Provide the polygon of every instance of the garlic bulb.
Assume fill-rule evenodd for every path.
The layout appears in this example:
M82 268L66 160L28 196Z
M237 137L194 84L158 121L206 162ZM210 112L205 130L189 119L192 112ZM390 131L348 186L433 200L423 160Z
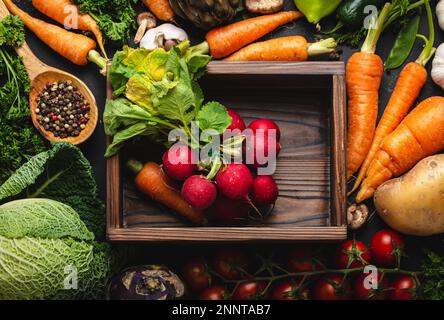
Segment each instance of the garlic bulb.
M443 30L444 32L444 0L440 0L442 1L439 1L436 7L436 14L438 21L438 23L442 31Z
M435 54L435 57L432 64L431 76L434 82L439 86L444 89L444 44L441 44L438 48Z

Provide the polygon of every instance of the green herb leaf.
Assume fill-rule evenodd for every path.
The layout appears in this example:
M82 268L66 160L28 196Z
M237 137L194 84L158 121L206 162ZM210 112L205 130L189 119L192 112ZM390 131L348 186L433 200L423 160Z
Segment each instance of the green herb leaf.
M444 258L431 251L426 251L426 259L422 262L423 278L423 295L426 300L444 300Z
M196 119L199 123L200 130L214 129L217 133L221 134L225 131L230 124L232 120L224 106L217 102L210 102L205 104L197 115Z

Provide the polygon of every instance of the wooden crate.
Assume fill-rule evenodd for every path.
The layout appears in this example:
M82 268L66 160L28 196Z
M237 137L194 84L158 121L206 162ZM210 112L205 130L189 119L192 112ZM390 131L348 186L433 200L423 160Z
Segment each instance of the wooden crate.
M339 62L269 63L235 62L212 62L209 66L207 75L200 81L207 101L216 100L238 111L248 123L255 118L266 117L275 120L281 128L283 149L278 159L275 176L280 190L280 196L272 215L261 224L251 223L247 225L226 227L222 226L194 227L179 217L135 190L132 177L123 168L122 164L128 155L147 161L160 161L162 150L152 145L126 147L121 156L115 156L107 161L107 236L110 241L210 241L307 240L331 241L345 239L347 234L346 223L346 189L345 168L346 114L344 64Z

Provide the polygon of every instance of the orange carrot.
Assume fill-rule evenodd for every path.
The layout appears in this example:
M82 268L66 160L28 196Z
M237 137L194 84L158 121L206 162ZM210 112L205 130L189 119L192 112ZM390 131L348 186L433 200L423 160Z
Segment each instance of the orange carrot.
M127 165L130 170L137 174L135 181L138 190L151 197L153 200L158 202L173 210L182 216L195 223L202 225L207 223L207 220L204 214L187 203L182 197L179 191L177 190L158 164L151 162L149 162L144 165L137 161L133 160L129 160Z
M208 32L206 36L206 40L209 46L211 55L215 58L222 58L238 50L244 46L258 39L277 28L281 26L297 19L303 16L299 11L284 11L275 14L265 15L243 20L226 26L218 27Z
M88 37L68 31L62 28L32 17L20 9L10 0L3 0L3 1L11 13L19 17L28 28L40 39L55 51L72 62L78 65L84 65L88 63L88 56L91 50L96 49L96 42Z
M432 97L423 101L412 111L407 116L395 130L383 140L379 150L370 165L366 179L363 182L360 190L356 198L356 202L361 202L371 197L374 193L377 187L387 180L401 175L411 168L419 161L426 157L436 153L444 148L444 97Z
M418 97L427 79L427 72L424 66L434 54L435 49L433 48L434 40L434 31L432 14L430 6L427 0L426 4L427 12L429 20L430 36L423 51L417 60L406 65L401 72L391 97L386 107L383 115L376 129L374 137L369 151L362 165L354 186L350 193L357 189L365 176L372 160L379 149L381 143L386 136L393 132L406 115L413 104Z
M143 2L158 19L165 21L173 21L174 19L174 13L168 0L143 0Z
M346 80L348 100L347 173L347 180L358 170L369 150L372 142L377 120L378 108L379 89L383 71L383 63L380 57L374 53L376 49L376 44L382 31L382 27L391 6L388 2L384 7L379 16L376 28L370 28L365 41L360 52L353 54L347 63L346 68Z
M310 55L311 56L333 52L337 42L332 38L326 39L310 45L305 38L301 36L288 36L250 44L223 60L232 61L306 61Z
M78 7L70 0L53 0L49 1L45 0L32 0L33 6L40 11L40 12L68 28L92 32L96 38L103 55L107 57L103 42L103 36L101 31L95 20L89 15L80 13Z

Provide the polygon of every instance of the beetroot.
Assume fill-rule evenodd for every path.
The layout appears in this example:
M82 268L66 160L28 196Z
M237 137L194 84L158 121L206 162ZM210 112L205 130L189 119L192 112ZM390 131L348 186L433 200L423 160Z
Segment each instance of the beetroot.
M230 199L222 195L218 195L216 200L210 210L211 217L215 220L222 223L233 223L240 222L247 219L252 208L251 205L244 200L243 199L237 200Z
M212 205L216 198L217 194L217 190L214 184L203 176L195 175L188 178L184 183L182 187L181 193L183 198L193 207L197 209L204 210L208 208Z
M274 121L267 119L256 119L249 124L248 128L252 130L254 134L255 133L260 132L262 131L266 137L269 133L271 129L276 131L276 139L279 143L281 135L281 134L280 130L278 126Z
M276 159L279 154L281 149L281 145L273 138L263 134L257 134L259 135L254 135L252 139L247 139L246 144L244 147L245 157L247 164L254 168L263 167L267 165L269 161L266 161L270 156L273 160L272 153L272 147L274 143L274 149L276 153Z
M192 152L190 148L186 146L180 145L174 145L164 153L163 158L163 168L167 174L171 178L179 181L183 181L194 174L197 170L197 165L192 163Z
M226 167L221 169L218 173L216 177L216 182L219 190L222 194L231 199L248 199L248 195L251 189L253 182L253 176L251 172L248 167L243 164L235 163L229 163Z
M230 125L227 129L228 130L233 130L238 129L241 131L245 130L246 128L245 122L243 120L239 114L232 109L231 108L227 108L228 114L232 119L232 121Z
M272 176L264 175L259 175L254 179L251 194L253 201L258 204L263 205L271 205L275 203L278 197L279 191L276 183Z

